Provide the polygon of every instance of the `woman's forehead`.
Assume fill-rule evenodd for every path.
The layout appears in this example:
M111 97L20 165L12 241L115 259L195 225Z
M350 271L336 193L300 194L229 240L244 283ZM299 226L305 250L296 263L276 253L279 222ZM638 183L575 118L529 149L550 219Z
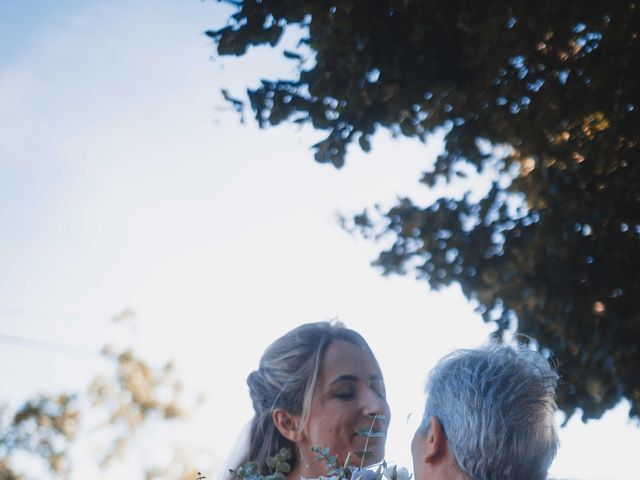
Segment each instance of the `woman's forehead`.
M377 364L371 353L361 346L347 340L337 339L331 342L327 348L324 355L320 372L321 376L328 377L323 380L331 382L338 377L349 377L344 380L367 379L374 377L381 378L381 373Z

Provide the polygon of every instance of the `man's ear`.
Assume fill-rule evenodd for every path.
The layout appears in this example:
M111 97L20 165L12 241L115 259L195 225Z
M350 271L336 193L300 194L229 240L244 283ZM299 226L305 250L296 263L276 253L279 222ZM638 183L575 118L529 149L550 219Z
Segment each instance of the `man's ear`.
M428 430L425 434L425 438L423 442L423 460L428 463L432 462L441 456L446 454L447 450L446 445L447 440L440 422L435 416L430 417Z
M275 409L272 413L272 420L276 427L283 436L294 443L300 441L303 435L299 428L300 424L300 416L292 414L282 409Z

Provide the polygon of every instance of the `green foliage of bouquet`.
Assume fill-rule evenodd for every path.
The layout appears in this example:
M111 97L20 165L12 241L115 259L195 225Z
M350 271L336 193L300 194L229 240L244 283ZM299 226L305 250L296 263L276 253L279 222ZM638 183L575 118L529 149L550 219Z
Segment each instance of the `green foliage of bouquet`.
M411 480L411 475L406 468L394 465L388 466L385 460L374 466L364 467L364 460L372 456L373 452L367 450L369 438L383 436L385 433L373 431L374 421L384 419L381 415L374 415L369 429L360 429L355 432L359 435L367 437L363 451L350 452L341 466L336 455L332 455L329 448L312 447L312 451L316 456L316 460L324 461L327 475L321 476L319 480ZM291 452L288 447L283 447L276 455L267 458L266 463L272 473L265 475L261 474L259 465L255 462L251 461L236 469L231 469L230 473L238 480L286 480L286 476L291 470L291 466L288 462L291 457ZM353 455L362 459L359 466L352 465L350 461Z
M276 455L267 458L266 463L271 470L271 474L265 475L261 474L259 465L253 461L248 462L235 470L231 469L230 472L234 477L240 480L286 480L286 474L291 471L291 467L288 462L291 457L291 452L287 447L283 447Z

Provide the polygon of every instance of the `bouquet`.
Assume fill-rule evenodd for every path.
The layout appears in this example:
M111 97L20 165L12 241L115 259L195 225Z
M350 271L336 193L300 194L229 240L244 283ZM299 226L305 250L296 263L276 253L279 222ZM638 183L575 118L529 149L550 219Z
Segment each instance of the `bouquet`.
M350 452L347 456L343 465L338 462L337 456L331 454L329 448L312 447L312 451L316 454L316 459L325 462L327 476L322 476L317 480L411 480L411 475L406 468L393 465L389 466L384 460L375 466L364 467L364 460L374 454L367 450L369 438L386 435L384 433L372 431L376 420L382 419L380 415L375 415L369 429L356 430L356 434L366 436L364 451ZM291 470L291 465L288 463L291 457L291 452L287 447L283 447L276 455L267 458L266 464L272 471L266 475L261 474L259 465L255 462L249 462L235 470L231 469L230 473L238 480L286 480L286 476ZM360 467L350 464L351 455L361 458Z

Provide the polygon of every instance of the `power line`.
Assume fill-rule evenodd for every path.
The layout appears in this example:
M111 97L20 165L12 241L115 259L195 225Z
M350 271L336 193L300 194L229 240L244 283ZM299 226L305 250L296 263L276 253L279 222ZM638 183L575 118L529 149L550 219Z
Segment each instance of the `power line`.
M95 356L101 355L100 353L94 350L73 346L60 344L52 342L4 334L0 334L0 344L4 343L10 345L37 349L41 349L61 352L64 353L70 353Z
M0 304L0 312L4 312L10 315L34 318L63 318L73 320L83 320L83 317L74 313L57 311L56 313L50 311L35 309L37 308L26 307L4 304Z

